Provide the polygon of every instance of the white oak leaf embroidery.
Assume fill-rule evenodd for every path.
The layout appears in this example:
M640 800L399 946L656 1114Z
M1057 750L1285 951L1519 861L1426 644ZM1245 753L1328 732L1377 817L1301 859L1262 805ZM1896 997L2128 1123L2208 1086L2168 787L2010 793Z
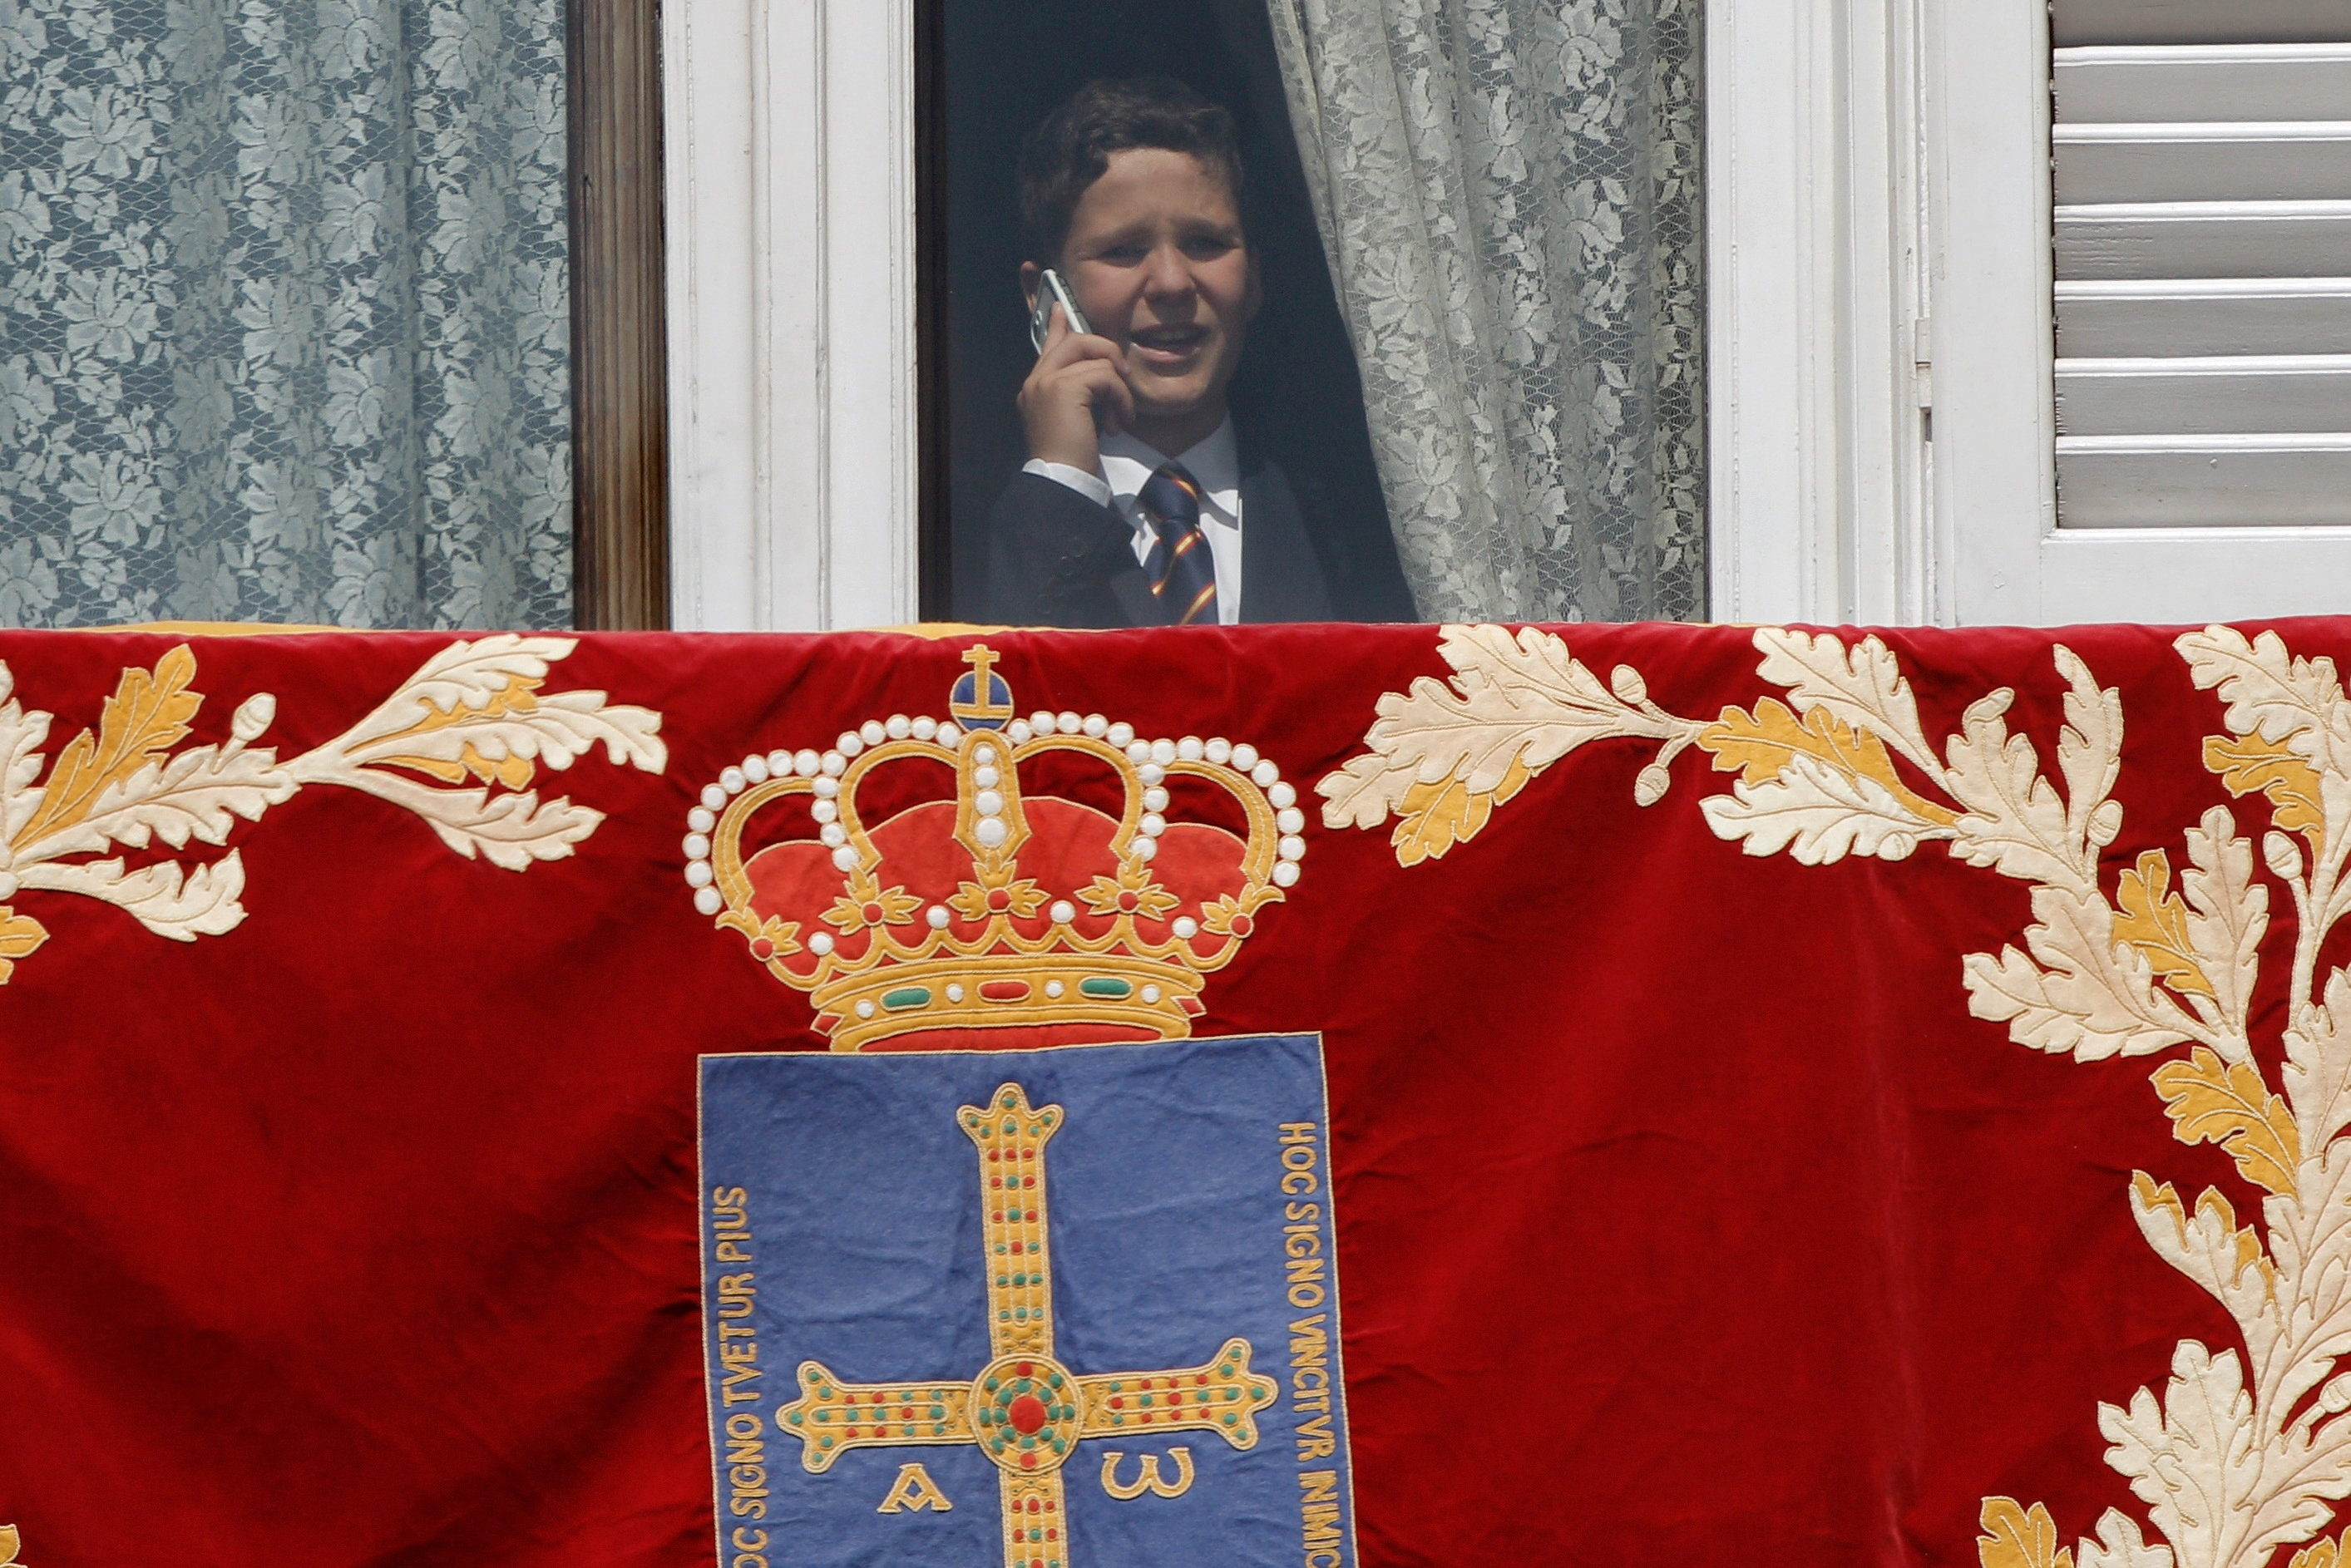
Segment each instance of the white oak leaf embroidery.
M1913 811L1886 786L1866 774L1842 773L1818 757L1793 754L1777 776L1756 785L1735 780L1730 796L1712 796L1700 803L1708 826L1719 837L1740 840L1746 854L1767 857L1785 851L1802 864L1828 864L1852 854L1898 861L1909 856L1925 837L1947 836L1948 831Z
M1318 782L1325 826L1375 827L1395 814L1408 820L1394 839L1403 864L1437 856L1479 832L1497 805L1561 758L1592 742L1615 737L1664 741L1658 763L1644 773L1636 793L1646 805L1662 795L1661 765L1692 742L1703 726L1670 716L1653 703L1636 672L1620 669L1606 684L1571 655L1563 640L1533 628L1447 626L1441 630L1438 653L1456 672L1450 683L1426 677L1378 701L1376 721L1365 736L1368 751Z
M2024 932L2028 954L2008 947L1998 956L1970 955L1962 966L1972 1015L2010 1024L2011 1037L2018 1044L2088 1061L2157 1052L2191 1038L2176 1006L2154 992L2152 971L2143 957L2115 940L2112 911L2102 899L2044 885L2033 888L2031 906L2037 920Z
M2078 1542L2076 1552L2076 1568L2174 1568L2173 1555L2166 1546L2147 1543L2137 1522L2117 1510L2108 1509L2098 1520L2096 1539Z

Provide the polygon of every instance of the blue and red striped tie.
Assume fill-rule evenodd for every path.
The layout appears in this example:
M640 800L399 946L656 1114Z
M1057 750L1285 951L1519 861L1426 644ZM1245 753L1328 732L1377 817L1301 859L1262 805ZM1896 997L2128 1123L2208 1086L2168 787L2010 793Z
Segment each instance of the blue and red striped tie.
M1153 472L1137 497L1155 536L1145 563L1146 575L1165 625L1218 624L1215 567L1211 549L1200 524L1202 493L1196 481L1180 465L1170 462Z

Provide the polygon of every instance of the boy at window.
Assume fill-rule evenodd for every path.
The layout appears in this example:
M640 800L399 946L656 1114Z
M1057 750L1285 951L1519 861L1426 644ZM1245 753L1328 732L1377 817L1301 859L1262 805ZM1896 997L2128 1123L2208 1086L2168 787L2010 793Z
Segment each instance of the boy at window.
M990 516L990 590L996 616L1010 623L1092 627L1384 618L1408 604L1395 560L1362 561L1332 524L1319 484L1252 455L1228 412L1227 394L1263 291L1242 222L1244 172L1229 114L1177 82L1155 79L1092 82L1036 129L1020 159L1020 209L1028 255L1020 280L1033 307L1044 266L1058 267L1092 331L1075 334L1057 306L1047 343L1019 395L1029 456Z

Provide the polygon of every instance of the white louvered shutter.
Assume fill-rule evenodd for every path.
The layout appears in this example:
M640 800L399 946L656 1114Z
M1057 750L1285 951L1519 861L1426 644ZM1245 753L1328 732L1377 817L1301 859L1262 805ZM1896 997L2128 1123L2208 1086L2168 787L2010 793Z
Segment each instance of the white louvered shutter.
M2054 510L2026 534L2012 519L1959 518L1959 605L1961 620L2175 619L2351 610L2351 0L2054 0L2049 10L2053 278ZM1966 529L1992 535L1974 548Z
M2135 5L2116 0L2058 0L2053 10L2059 510L2061 527L2351 524L2351 4L2344 0L2219 0Z

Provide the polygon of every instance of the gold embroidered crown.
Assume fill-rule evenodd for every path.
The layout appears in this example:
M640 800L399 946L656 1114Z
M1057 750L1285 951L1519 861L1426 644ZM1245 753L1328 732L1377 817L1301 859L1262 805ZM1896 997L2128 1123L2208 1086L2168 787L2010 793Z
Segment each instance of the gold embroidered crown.
M841 734L830 750L772 751L726 768L689 815L685 875L698 909L747 939L751 956L813 1002L816 1028L836 1051L972 1044L937 1033L989 1030L992 1047L1186 1036L1206 977L1231 961L1263 908L1297 881L1305 847L1295 791L1252 746L1218 738L1145 739L1099 714L1040 711L1020 720L993 650L978 645L949 693L948 718L893 716Z

